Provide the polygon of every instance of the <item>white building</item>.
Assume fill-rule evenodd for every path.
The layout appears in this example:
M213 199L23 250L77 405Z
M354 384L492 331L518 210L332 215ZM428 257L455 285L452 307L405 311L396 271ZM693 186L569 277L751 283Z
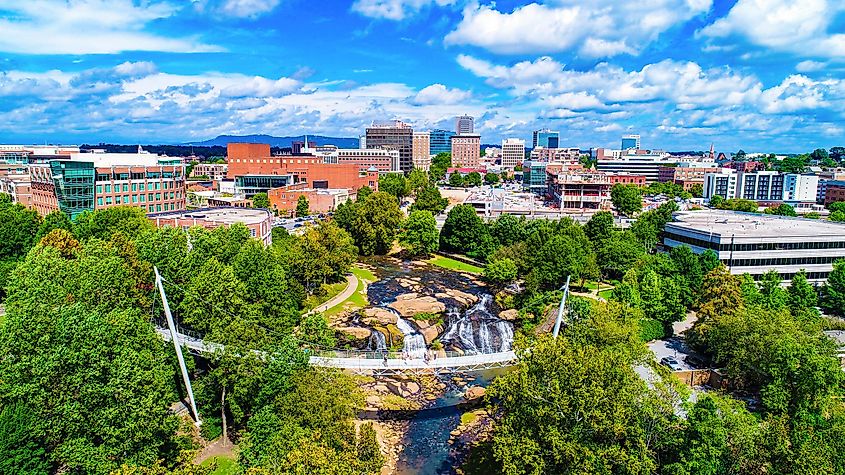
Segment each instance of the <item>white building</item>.
M806 174L784 174L774 171L742 172L738 173L732 169L722 169L705 174L704 191L704 197L708 199L717 195L725 199L736 198L765 202L780 201L792 203L815 202L817 198L819 181L818 176Z
M709 199L715 196L719 196L726 199L736 197L738 175L735 170L723 168L710 173L706 173L704 177L703 192L703 197Z
M322 158L324 163L335 164L354 163L359 165L360 171L364 172L371 167L375 167L380 173L400 172L400 151L395 149L381 148L359 149L342 149L332 145L324 145L313 147L302 147L302 153L311 155Z
M553 162L570 163L572 164L580 162L581 153L579 148L554 148L536 147L530 151L530 159L534 161Z
M810 281L816 283L824 283L832 269L833 262L845 257L845 224L808 219L717 210L701 210L674 214L675 221L666 224L663 243L670 248L686 245L699 254L709 249L717 253L721 262L727 266L732 274L738 275L748 273L758 281L765 272L773 269L780 273L782 281L789 281L799 270L805 270Z
M463 115L456 117L456 133L460 135L463 134L474 134L474 117L466 115Z
M673 165L676 163L668 153L660 152L647 152L649 153L624 153L615 158L597 158L597 169L601 171L618 173L619 172L625 172L634 175L642 175L646 177L646 183L653 183L659 181L659 171L661 167Z
M783 195L783 200L790 202L813 202L817 200L818 191L819 177L815 175L803 174L789 174L785 176Z
M525 158L525 140L514 138L508 138L502 141L502 146L501 163L504 168L513 168L521 164Z

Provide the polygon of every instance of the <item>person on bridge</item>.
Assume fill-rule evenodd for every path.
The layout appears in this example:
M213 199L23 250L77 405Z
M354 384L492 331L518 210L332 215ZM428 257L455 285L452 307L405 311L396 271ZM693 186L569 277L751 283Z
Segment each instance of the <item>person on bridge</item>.
M383 352L383 362L384 366L387 366L388 364L388 357L386 352Z

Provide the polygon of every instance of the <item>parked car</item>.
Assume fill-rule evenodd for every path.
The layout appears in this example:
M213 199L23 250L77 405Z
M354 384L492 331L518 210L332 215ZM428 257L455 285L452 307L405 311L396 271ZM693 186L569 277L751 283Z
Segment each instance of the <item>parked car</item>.
M661 359L660 363L665 366L669 367L673 371L680 371L684 369L682 365L673 357L668 356Z

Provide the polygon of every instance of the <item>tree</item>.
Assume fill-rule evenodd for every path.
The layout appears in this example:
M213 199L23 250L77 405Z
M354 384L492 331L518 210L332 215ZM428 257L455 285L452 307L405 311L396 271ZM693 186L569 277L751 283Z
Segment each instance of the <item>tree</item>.
M642 200L640 188L634 185L615 184L611 190L611 199L618 212L627 216L632 216L642 210Z
M612 213L608 211L599 211L591 216L590 220L584 225L584 231L587 236L594 245L596 247L600 246L604 241L611 237L614 230L614 221Z
M808 282L805 271L802 270L794 275L787 290L787 305L793 316L798 317L812 316L817 314L815 308L818 304L818 294L811 284Z
M500 176L498 174L491 172L487 172L484 176L484 182L487 184L493 185L498 184L500 180Z
M814 151L810 153L810 159L814 160L819 161L819 162L830 158L827 150L822 148L819 148L814 150Z
M487 264L484 269L484 278L491 284L498 287L503 287L516 279L517 275L517 266L511 259L503 258L504 259L495 260Z
M451 159L451 153L447 152L442 152L437 154L433 157L429 172L430 176L435 180L443 180L446 175L447 169L452 166Z
M270 206L267 192L261 192L255 194L252 199L253 207L258 208L269 208Z
M466 186L475 187L482 185L482 178L480 172L471 172L465 177L464 182Z
M474 208L470 205L457 205L450 210L440 234L440 248L448 252L456 252L484 258L494 250L495 244L488 229L478 216Z
M357 192L356 201L360 203L361 202L365 201L373 192L371 188L370 187L365 185L357 190Z
M731 210L736 211L756 213L758 210L758 206L757 202L750 200L738 198L732 198L719 201L716 205L711 198L711 205L719 209Z
M461 187L465 185L465 180L461 173L455 171L450 174L448 182L450 186L457 187Z
M46 475L51 472L50 464L47 459L46 451L40 440L40 435L37 431L38 422L35 418L37 414L22 403L16 403L4 407L0 406L0 473L12 475Z
M845 160L845 147L837 146L829 148L829 154L830 158L835 159L833 160L840 161Z
M838 211L833 211L829 216L828 220L835 222L845 222L845 211L841 211L837 210Z
M810 157L807 155L801 155L797 156L792 156L782 159L776 166L777 170L783 173L803 173L809 164Z
M796 217L797 215L793 207L785 203L780 204L780 205L767 208L764 212L768 214L783 216Z
M696 198L702 198L704 193L703 189L703 185L700 183L695 183L690 187L689 191L692 196Z
M244 296L247 301L255 303L260 313L259 321L262 326L288 334L298 321L298 303L288 292L288 279L281 256L274 249L265 247L259 240L250 240L240 250L232 263L232 269L236 278L244 284Z
M383 255L388 253L392 247L399 228L403 220L403 214L399 207L398 201L393 195L380 191L370 196L360 207L360 215L363 221L360 225L367 229L367 239L358 240L358 236L353 233L362 255Z
M785 307L787 300L787 293L781 286L781 278L779 273L775 270L771 270L764 273L759 283L760 289L760 305L765 308L771 310L779 310Z
M73 232L73 224L67 215L60 210L56 210L48 214L41 223L35 237L37 243L39 241L45 236L55 229L62 229L69 232L72 236Z
M639 308L642 304L636 270L631 267L625 274L621 282L615 286L611 293L612 299L627 305L633 308Z
M385 192L391 194L399 201L409 194L409 185L404 175L400 173L389 173L379 176L379 192Z
M726 267L720 265L705 275L699 299L698 319L687 333L687 338L691 345L700 349L709 347L710 331L717 326L720 319L729 318L744 311L745 307L740 281L737 277L730 274Z
M644 273L640 287L641 307L645 317L654 320L663 321L666 310L663 299L663 294L658 276L653 270L649 270Z
M509 214L503 214L491 222L489 227L491 235L495 238L498 243L503 246L509 246L524 241L528 236L527 220L523 217L519 217Z
M405 223L399 237L400 244L413 256L426 256L437 250L439 243L439 234L436 228L436 222L433 216L430 212L421 210L412 211Z
M35 245L41 223L40 218L35 210L28 209L19 204L0 203L0 259L22 257Z
M845 260L841 259L833 262L833 268L822 290L822 297L821 302L823 307L826 311L841 317L845 316Z
M410 192L415 195L422 189L426 187L430 186L430 182L428 174L426 171L418 168L414 168L408 175L407 179L408 185Z
M329 327L326 317L320 313L312 313L304 317L299 328L299 334L302 339L309 343L323 347L332 348L336 346L337 342L334 330Z
M646 250L633 233L629 231L615 232L607 239L591 242L597 242L597 261L603 276L612 279L618 279L622 277L628 269L632 268L636 262L645 256ZM589 227L585 227L585 232L588 228Z
M540 287L544 289L555 289L561 287L565 282L567 276L571 276L571 281L576 281L585 277L596 277L591 274L590 262L595 266L595 256L587 246L583 246L578 240L571 236L559 234L553 236L539 249L532 273Z
M726 199L719 195L712 195L709 200L709 205L714 208L719 209L722 204L723 204L725 200Z
M448 199L442 197L439 190L436 186L430 185L424 187L417 191L416 199L414 203L411 207L411 210L423 210L428 211L434 215L441 213L448 205Z
M297 200L297 204L296 206L295 213L297 217L305 217L310 214L309 205L309 201L304 195L300 195Z
M152 222L147 218L144 210L140 207L124 206L119 206L91 211L85 211L75 218L73 234L81 241L85 241L91 238L108 239L116 232L120 232L131 239L135 239L144 231L153 227Z
M308 228L303 236L295 240L287 250L284 256L288 268L298 282L302 283L308 291L312 291L319 286L326 283L339 281L348 272L350 267L356 260L358 253L355 242L349 234L333 222L323 221L317 226Z

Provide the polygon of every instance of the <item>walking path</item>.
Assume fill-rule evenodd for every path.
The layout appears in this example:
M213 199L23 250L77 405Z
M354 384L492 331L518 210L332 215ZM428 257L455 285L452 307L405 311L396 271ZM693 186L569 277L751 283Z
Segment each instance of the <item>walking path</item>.
M316 313L323 312L343 302L351 296L357 290L358 284L358 278L353 274L351 273L346 276L347 282L346 288L340 293L331 299L308 312L304 315L310 315Z

